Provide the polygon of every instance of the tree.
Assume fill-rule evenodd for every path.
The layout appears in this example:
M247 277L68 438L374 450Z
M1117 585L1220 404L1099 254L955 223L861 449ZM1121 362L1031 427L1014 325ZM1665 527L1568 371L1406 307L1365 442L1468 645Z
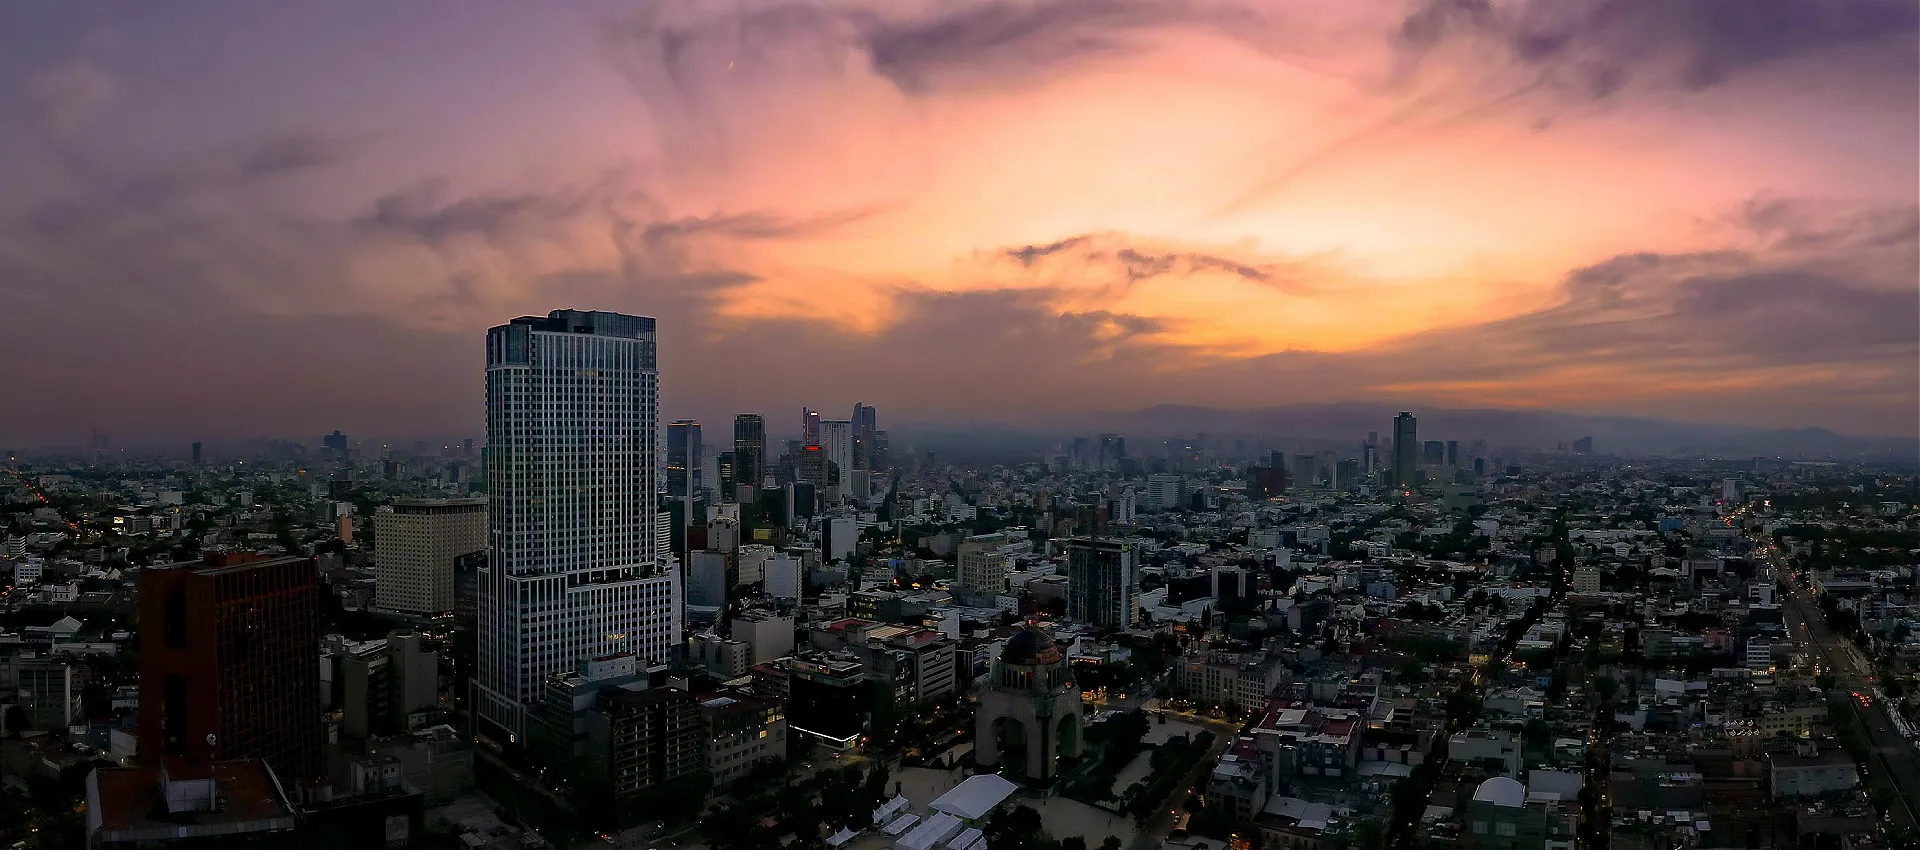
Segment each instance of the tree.
M1122 846L1121 840L1116 836L1109 835L1103 840L1100 850L1121 850Z
M6 733L11 737L18 738L30 728L30 719L20 705L14 704L6 708L4 725Z
M1060 850L1087 850L1086 838L1077 836L1071 836L1061 840L1060 846Z

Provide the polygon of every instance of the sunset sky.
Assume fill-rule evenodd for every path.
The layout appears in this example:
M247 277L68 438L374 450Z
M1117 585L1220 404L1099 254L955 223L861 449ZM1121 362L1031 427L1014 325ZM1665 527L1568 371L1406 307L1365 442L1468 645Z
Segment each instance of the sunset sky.
M517 315L575 306L659 317L667 417L768 413L779 432L803 403L836 411L864 399L893 421L1036 421L1053 415L1177 403L1241 408L1345 400L1626 414L1889 435L1920 434L1920 4L1913 0L1440 0L1371 2L1107 0L1041 2L123 3L31 1L0 6L0 187L0 443L75 442L92 426L126 438L350 433L445 435L480 432L483 329Z

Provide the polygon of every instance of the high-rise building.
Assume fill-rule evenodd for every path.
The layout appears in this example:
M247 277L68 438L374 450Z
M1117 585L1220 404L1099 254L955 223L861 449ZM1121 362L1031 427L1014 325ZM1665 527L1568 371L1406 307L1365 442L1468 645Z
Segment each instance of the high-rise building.
M639 689L633 684L603 691L599 707L587 714L588 754L595 762L591 782L603 783L617 803L629 803L638 799L686 792L682 784L694 781L706 770L705 748L697 702L687 691L676 688Z
M349 445L347 436L337 429L330 434L322 435L322 445L325 450L343 455L347 454Z
M958 548L957 559L957 570L960 587L983 593L1001 594L1007 591L1008 560L1002 549L1008 542L1007 535L999 533L972 536L963 541Z
M1099 435L1098 455L1096 460L1098 468L1102 470L1112 470L1117 468L1120 459L1125 458L1125 440L1120 435L1109 433Z
M1130 627L1138 621L1140 604L1138 589L1138 549L1131 544L1120 540L1096 538L1074 538L1067 541L1068 613L1071 618L1097 627L1121 629Z
M853 454L853 423L849 420L824 420L819 423L821 446L828 462L838 466L838 478L827 483L838 486L841 498L852 492Z
M192 455L192 462L196 467L202 463L202 443L197 441L192 443L191 451Z
M853 408L851 420L855 437L863 442L869 440L877 428L877 412L875 407L856 402Z
M1411 412L1400 412L1394 421L1393 438L1393 481L1396 486L1404 488L1411 487L1418 483L1417 478L1418 459L1420 450L1417 438L1417 420Z
M1181 476L1171 473L1156 473L1148 477L1147 486L1147 502L1153 506L1155 510L1172 510L1180 507L1183 487Z
M737 414L734 420L734 447L735 487L746 486L758 489L764 486L763 480L768 473L766 458L766 432L763 417L757 414Z
M1298 489L1307 490L1313 489L1319 485L1319 471L1317 458L1312 455L1301 453L1293 456L1293 468L1291 478L1291 484Z
M523 317L490 329L487 340L488 464L491 546L480 577L478 652L473 702L478 717L513 744L527 735L526 706L543 698L543 683L552 673L571 670L581 661L625 652L647 661L666 661L681 632L682 607L677 572L663 568L655 531L659 468L655 320L616 313L558 310L545 317Z
M419 616L435 616L453 612L455 605L455 564L462 558L487 550L487 501L486 497L459 499L396 499L390 510L375 515L378 572L375 587L375 606L383 610Z
M735 453L731 451L719 452L716 458L717 480L722 502L731 503L737 501L739 481L738 476L738 467Z
M1445 442L1445 463L1450 466L1459 466L1459 444L1457 440L1449 440Z
M808 445L803 448L797 463L797 476L800 481L810 484L817 491L825 491L832 482L829 478L830 472L826 451L820 445Z
M820 426L821 418L819 413L809 408L803 407L803 417L802 440L803 445L820 445Z
M867 451L870 468L877 471L885 471L890 469L890 449L888 432L884 429L876 429L870 436Z
M1590 436L1583 436L1573 442L1572 450L1575 454L1588 455L1593 453L1593 438Z
M667 444L666 491L669 498L680 500L690 505L695 501L696 495L706 482L701 481L700 468L702 455L700 422L693 420L681 419L669 424L667 430Z
M1431 439L1423 444L1422 461L1423 465L1437 466L1443 463L1445 452L1443 442Z
M143 569L139 577L139 760L154 766L175 757L202 764L243 758L263 758L284 782L324 776L317 620L318 573L313 559L298 556L268 559L245 553L209 554L204 561Z

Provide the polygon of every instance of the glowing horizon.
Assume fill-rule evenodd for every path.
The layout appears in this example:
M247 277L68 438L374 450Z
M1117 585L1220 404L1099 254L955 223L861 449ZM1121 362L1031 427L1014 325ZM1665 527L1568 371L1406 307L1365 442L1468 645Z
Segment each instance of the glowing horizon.
M1742 16L1649 0L1591 3L1455 0L1358 4L1114 0L954 3L774 2L445 7L6 9L0 76L14 92L0 136L0 258L0 305L35 358L11 362L6 381L42 404L0 416L0 443L85 431L207 430L236 415L258 431L344 422L359 431L452 433L479 421L477 342L487 325L564 305L660 317L668 414L707 417L858 397L928 419L1006 404L1005 418L1173 402L1238 407L1370 398L1833 428L1844 433L1920 435L1920 64L1915 6L1903 0L1766 0ZM119 364L167 380L90 381Z

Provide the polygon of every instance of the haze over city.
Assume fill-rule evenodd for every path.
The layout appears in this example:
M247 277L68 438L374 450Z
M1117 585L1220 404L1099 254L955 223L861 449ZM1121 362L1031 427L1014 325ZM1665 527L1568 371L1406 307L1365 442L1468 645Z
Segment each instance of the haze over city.
M12 346L0 377L15 402L0 406L0 445L80 444L94 427L127 442L310 435L323 426L369 435L477 434L482 331L506 318L568 306L658 317L665 410L678 417L789 411L822 398L879 403L902 421L1034 423L1176 403L1236 409L1328 402L1562 411L1910 437L1920 433L1915 5L1904 0L1310 3L1069 0L1039 3L844 2L444 4L10 4L0 15L0 308Z

